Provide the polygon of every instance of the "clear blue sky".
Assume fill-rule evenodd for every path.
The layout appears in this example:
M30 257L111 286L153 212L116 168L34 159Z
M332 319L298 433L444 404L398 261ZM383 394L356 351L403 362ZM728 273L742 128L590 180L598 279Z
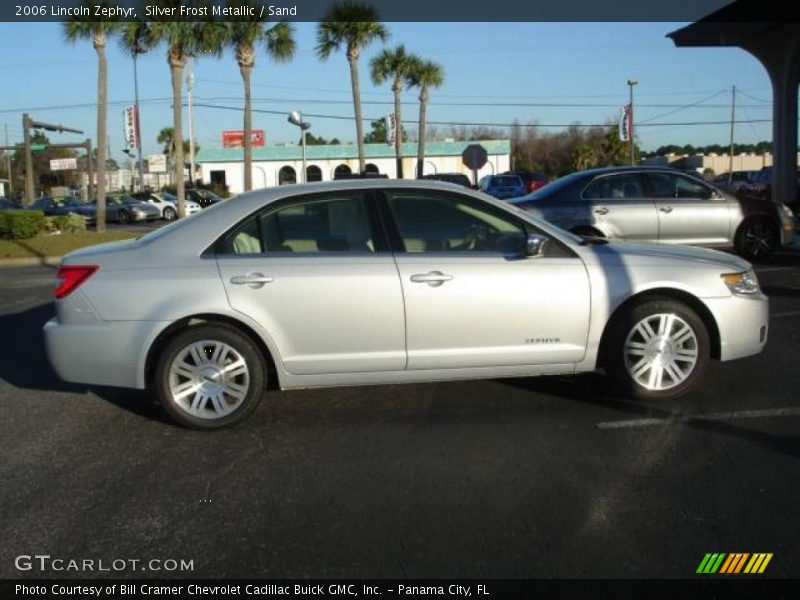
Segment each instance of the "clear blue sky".
M627 79L636 77L636 122L726 121L729 117L730 89L733 84L754 98L739 96L737 119L771 119L769 77L757 61L739 48L677 48L664 36L684 23L390 23L390 45L404 43L408 49L441 63L446 73L445 86L432 92L429 121L497 122L600 123L618 116L618 106L627 101ZM11 144L20 141L22 108L38 120L63 123L95 136L96 58L90 43L67 44L57 23L4 24L0 24L0 63L5 83L0 105L0 124L7 123ZM315 24L295 24L298 51L293 63L273 64L260 55L253 78L254 107L287 112L293 108L308 113L351 116L349 72L344 55L336 55L323 63L315 58ZM145 154L160 151L155 141L158 130L171 124L171 84L163 49L139 58L140 99ZM202 59L195 64L195 101L241 106L241 79L232 54L218 59ZM109 128L112 156L122 159L122 106L133 98L132 63L113 42L109 44L109 102ZM701 145L728 141L728 125L639 127L636 135L647 151L669 143ZM206 148L220 146L223 129L241 129L240 112L197 108L194 116L197 142ZM380 117L390 110L389 106L367 102L392 100L388 86L374 87L369 78L367 62L381 47L380 43L367 48L362 57L362 84L365 118ZM297 141L297 130L281 115L255 114L254 127L266 130L268 143ZM310 118L315 134L354 142L353 121ZM771 123L739 124L736 139L744 143L771 138ZM609 104L613 107L510 107L493 105L500 102ZM643 106L647 104L687 105L715 95L703 104L723 105L715 108L688 108L671 113L675 108ZM417 119L414 91L405 93L404 118ZM476 102L484 106L447 106L436 103ZM83 137L51 134L51 140L66 141ZM81 108L42 108L72 104L90 104Z

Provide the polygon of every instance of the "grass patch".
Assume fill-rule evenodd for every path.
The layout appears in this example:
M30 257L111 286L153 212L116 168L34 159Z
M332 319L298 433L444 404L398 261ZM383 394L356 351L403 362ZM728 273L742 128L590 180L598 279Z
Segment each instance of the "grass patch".
M32 258L59 257L77 249L102 243L139 237L140 233L125 231L108 231L101 233L88 231L78 233L54 235L38 235L30 239L18 240L10 240L0 239L0 259L13 258Z

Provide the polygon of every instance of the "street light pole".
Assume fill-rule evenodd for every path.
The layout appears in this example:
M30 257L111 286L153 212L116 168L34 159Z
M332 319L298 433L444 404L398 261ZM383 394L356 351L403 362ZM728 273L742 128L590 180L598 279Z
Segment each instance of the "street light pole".
M135 124L138 141L137 151L139 186L139 192L144 189L142 150L142 141L140 121L139 95L138 90L138 71L137 60L139 52L138 45L133 54L134 80L135 104L135 116L136 120Z
M629 87L629 113L630 117L629 130L630 158L631 167L635 165L635 140L634 136L635 132L634 127L634 99L633 90L634 86L638 84L638 80L634 79L629 79L627 83Z
M297 126L301 129L302 167L302 183L307 183L306 160L306 131L311 127L310 123L303 121L302 116L298 111L293 111L288 117L287 121Z

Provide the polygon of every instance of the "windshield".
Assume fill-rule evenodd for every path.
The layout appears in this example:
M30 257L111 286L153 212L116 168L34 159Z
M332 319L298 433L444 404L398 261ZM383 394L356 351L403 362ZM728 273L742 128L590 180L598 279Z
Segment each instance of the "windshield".
M522 185L521 181L518 177L506 176L502 176L498 177L495 177L492 182L492 185L499 187L518 187Z
M515 198L508 200L513 204L520 204L538 200L549 196L554 193L557 193L579 180L584 174L577 172L560 178L550 183L545 185L532 193L521 197Z

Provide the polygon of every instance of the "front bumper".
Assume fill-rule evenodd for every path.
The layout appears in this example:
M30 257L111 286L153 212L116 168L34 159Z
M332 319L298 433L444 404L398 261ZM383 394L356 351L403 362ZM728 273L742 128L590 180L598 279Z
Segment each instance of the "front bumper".
M69 382L143 389L145 385L144 372L146 352L159 332L166 324L159 321L121 321L66 324L59 322L58 318L53 318L44 325L44 335L46 350L49 361L60 378Z
M711 312L716 322L719 331L720 343L720 360L725 361L736 359L760 353L766 344L768 335L769 315L769 300L764 294L760 293L752 296L735 296L724 298L705 299L704 302Z

